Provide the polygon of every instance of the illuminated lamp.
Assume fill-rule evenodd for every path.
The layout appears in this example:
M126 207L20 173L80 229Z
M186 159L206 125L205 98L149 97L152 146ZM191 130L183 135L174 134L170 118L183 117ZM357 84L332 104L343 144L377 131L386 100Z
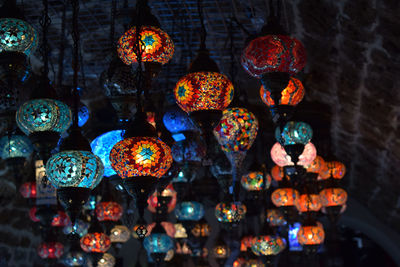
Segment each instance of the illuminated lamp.
M274 190L272 194L271 195L271 199L273 203L276 207L294 206L296 200L299 196L299 192L296 190L292 188L279 188L275 190Z
M31 155L32 151L33 153L33 148L29 138L24 135L20 134L16 134L6 135L0 138L0 157L5 160L19 159L23 159L24 160Z
M183 201L178 204L176 208L175 213L177 220L182 221L199 221L204 215L204 208L202 204L198 202L194 201Z
M347 193L344 189L337 187L339 188L329 188L323 189L320 193L321 200L324 207L328 207L341 206L345 205L348 197Z
M253 242L251 248L253 253L258 256L267 256L276 255L283 251L286 247L286 240L278 236L272 235L262 235L260 236L254 237Z
M110 239L112 243L124 243L128 241L130 237L131 232L130 231L126 226L122 225L117 225L111 229L110 234Z
M225 243L221 236L225 236L221 232L215 243L211 251L211 254L216 260L219 265L220 266L224 266L225 262L228 258L230 256L231 252L228 245Z
M44 242L39 245L37 249L38 255L43 259L57 259L61 257L63 255L64 251L64 247L61 243L57 242Z
M174 106L174 107L169 108L165 113L163 117L163 122L168 131L169 131L173 134L176 134L189 131L198 131L198 129L192 121L188 114L178 107ZM180 140L176 140L174 141L178 141Z
M123 209L121 205L116 202L110 201L104 201L97 204L95 209L95 213L97 218L99 222L108 221L116 222L121 218L123 213Z
M300 80L290 76L289 82L286 87L282 92L275 92L269 88L267 89L263 86L261 86L260 91L260 95L262 100L269 108L271 112L274 122L277 123L278 121L287 120L292 116L293 110L296 105L301 102L305 94L304 87Z
M247 236L244 236L241 240L240 251L244 252L251 248L251 247L253 243L254 236L250 236L251 235Z
M317 155L316 157L310 165L306 166L306 169L307 173L314 173L318 174L317 180L326 179L328 176L329 178L329 171L327 165L327 164L324 159L320 156Z
M101 258L97 261L97 267L114 267L116 263L116 260L114 256L108 253L104 253Z
M74 225L71 224L73 223L69 220L67 225L63 228L63 233L67 235L70 235L71 233L75 233L79 236L82 237L88 233L88 230L90 226L87 222L83 221L84 220L77 219Z
M332 162L327 162L327 167L329 171L331 177L335 179L342 179L344 176L346 172L346 168L344 164L340 162L336 161L330 161Z
M237 224L240 220L244 218L247 211L247 209L245 205L239 202L231 202L227 201L229 202L224 202L218 203L216 207L215 208L215 215L218 221L225 224L233 224L233 225Z
M157 264L161 262L165 259L165 257L168 252L169 251L173 249L174 245L173 239L169 236L161 225L160 223L156 223L155 227L152 229L152 233L147 237L146 236L143 242L143 245L147 252L151 257Z
M85 265L86 259L84 252L79 248L79 251L78 249L74 250L71 247L70 251L65 254L62 261L66 266L71 267L76 267Z
M172 212L175 208L177 201L177 193L174 189L171 183L159 194L156 190L147 200L148 205L147 207L150 212L155 213L156 213L157 206L160 209L159 212L164 213L168 213ZM161 210L163 206L167 206L167 210L165 212Z
M316 212L320 210L322 206L322 204L321 199L319 194L313 194L309 193L311 194L300 194L298 198L296 199L295 204L295 205L297 209L300 213L311 212Z
M277 209L268 209L266 214L266 218L269 225L272 227L282 226L287 224L287 223L284 216L282 212L281 212Z
M23 198L36 198L37 193L36 186L36 182L27 182L25 183L24 183L20 186L19 191Z
M322 224L319 222L310 222L303 225L301 226L297 234L297 238L300 245L302 245L308 255L316 252L318 248L324 241L325 237L325 233Z
M241 183L242 187L246 189L248 191L259 191L270 188L271 182L271 176L268 174L264 175L263 172L258 171L260 172L251 172L247 174L242 176ZM266 179L263 179L265 175Z
M97 232L95 233L89 233L82 237L80 241L81 246L82 250L88 253L104 253L109 249L111 245L111 241L109 237L106 234Z
M284 178L290 180L290 179L291 178L286 175L285 174L284 168L277 165L274 165L271 170L271 175L273 179L277 182L281 182Z
M63 211L57 211L57 213L53 218L51 224L52 227L64 227L70 224L70 220L67 214Z

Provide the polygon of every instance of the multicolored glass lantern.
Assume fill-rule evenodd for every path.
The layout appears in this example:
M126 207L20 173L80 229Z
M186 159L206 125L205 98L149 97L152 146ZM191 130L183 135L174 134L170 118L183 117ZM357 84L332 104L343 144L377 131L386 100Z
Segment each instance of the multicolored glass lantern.
M286 225L286 223L287 223L283 214L277 209L269 209L267 210L266 219L270 226L274 227Z
M38 40L37 34L34 28L28 23L20 19L14 18L0 18L0 52L15 52L24 53L27 57L35 50L37 46Z
M175 87L174 92L177 103L181 109L188 113L203 110L223 110L229 105L233 98L234 90L233 85L225 75L215 72L194 72L186 75L179 80Z
M218 203L215 209L215 215L218 221L224 223L229 223L238 222L242 219L243 219L247 211L247 209L245 205L239 202L220 202L222 203Z
M243 188L244 188L248 191L259 191L270 188L271 183L271 176L268 174L265 175L266 179L264 179L264 174L261 172L254 171L256 172L251 172L241 177L241 184Z
M312 162L312 163L305 167L307 171L308 172L313 173L317 173L319 174L327 170L327 166L323 158L322 157L317 155L313 161Z
M286 152L284 148L277 141L271 149L271 157L274 163L281 167L294 165L291 158ZM315 147L311 142L307 144L306 144L302 153L299 157L299 162L298 160L297 165L306 166L310 165L315 158L317 154L317 152Z
M230 250L228 246L224 243L220 243L215 245L212 251L212 254L215 258L220 259L224 259L228 258L230 254Z
M254 254L258 256L263 256L276 255L283 251L286 247L286 240L278 236L266 235L261 235L263 236L258 236L253 239L253 242L251 248Z
M172 57L174 52L174 45L172 40L167 33L158 28L151 26L142 26L140 29L141 48L142 54L141 58L142 62L153 62L162 64L166 64ZM136 27L132 27L121 36L118 42L117 47L118 54L121 59L126 65L130 65L137 62L137 57L135 51L135 47L137 43L137 38Z
M346 168L344 164L340 162L336 161L330 161L332 162L327 162L327 166L331 177L335 179L342 179L344 176L346 172Z
M37 251L39 256L43 259L57 259L61 257L64 252L64 247L61 243L57 242L49 242L45 243L41 243L38 248Z
M244 251L243 252L247 251L247 249L252 248L250 247L254 244L253 243L254 236L244 236L241 240L240 251Z
M276 128L275 133L276 140L284 146L289 145L303 144L304 145L308 144L312 138L313 132L311 127L309 124L302 122L294 121L290 121L285 124L285 125L282 130L278 127Z
M130 237L131 232L130 231L126 226L122 225L117 225L111 229L110 234L110 239L112 243L124 243L128 241Z
M28 137L24 135L13 135L7 136L7 135L0 138L0 156L2 159L17 158L26 158L31 155L33 151L33 147Z
M177 220L182 221L197 221L201 219L204 215L204 208L202 204L198 202L194 201L183 201L178 204L176 208L175 213Z
M265 265L262 261L261 259L251 258L252 259L238 258L238 260L237 258L233 264L233 267L264 267Z
M16 114L16 121L19 128L27 135L36 132L53 131L61 134L67 130L71 124L72 120L72 114L70 109L67 105L60 101L52 99L34 99L26 102L21 105L18 110Z
M87 234L90 226L88 223L83 221L84 220L77 219L74 225L71 224L73 223L69 220L68 219L68 223L63 229L63 233L66 235L68 235L72 233L76 233L77 234L81 237Z
M319 211L321 209L322 205L321 199L319 195L317 194L302 194L295 200L295 205L298 211L302 213L305 212L315 211Z
M168 131L169 131L174 134L174 133L178 133L188 131L198 131L198 129L187 114L181 109L177 107L174 107L167 110L163 117L163 122Z
M36 186L36 182L27 182L25 183L24 183L20 186L19 191L23 198L36 198L37 194Z
M109 249L111 245L111 241L109 237L105 234L96 232L97 233L89 233L84 236L80 239L80 243L82 250L88 253L104 253Z
M67 214L63 211L58 211L56 217L55 215L51 223L52 228L53 227L64 227L71 223L69 218Z
M48 161L46 165L46 172L50 181L56 188L71 187L76 187L93 189L95 187L99 184L103 176L104 167L99 157L96 156L90 152L86 151L75 151L72 150L68 151L63 151L53 155Z
M300 80L293 77L290 77L290 78L289 82L287 86L281 93L281 98L279 99L279 103L275 103L275 102L271 96L271 89L269 88L264 88L264 86L261 86L260 91L260 95L262 100L268 107L272 107L276 105L286 105L295 106L302 101L303 97L304 97L305 93L304 87Z
M174 247L173 239L169 236L167 234L159 233L153 233L144 239L143 243L144 247L148 253L166 253Z
M122 179L139 176L151 176L161 178L167 171L170 167L173 161L170 148L163 142L157 138L153 137L133 137L122 140L113 146L110 155L110 160L113 168Z
M174 161L175 161L179 163L186 161L184 162L201 162L202 160L206 155L206 147L204 143L199 140L189 138L182 141L176 142L171 148Z
M116 222L117 221L121 218L123 213L123 209L121 205L116 202L111 201L107 201L105 202L101 202L96 205L95 211L97 219L101 222L104 221L112 221Z
M108 253L104 253L101 258L97 262L97 267L114 267L116 263L116 260L114 256Z
M285 177L290 180L290 177L286 175L284 170L283 167L277 166L279 165L274 165L271 170L271 175L274 180L278 182L282 181L284 177Z
M329 188L323 189L320 193L321 200L323 208L324 207L341 206L345 205L348 197L347 193L344 189L337 187L339 188Z
M292 188L277 188L271 195L271 199L274 205L278 207L290 206L294 206L295 204L296 199L299 198L299 192L296 190Z
M100 158L103 163L104 167L104 176L108 177L116 174L111 165L110 159L109 155L110 155L111 150L115 144L122 140L123 140L123 136L124 130L114 130L105 133L95 138L91 143L91 148L93 153Z
M296 74L304 68L306 61L306 52L301 42L294 38L283 35L265 35L257 38L251 41L244 50L241 59L242 66L248 73L254 77L260 78L264 74L274 72L283 72L292 74Z
M86 260L86 258L83 252L81 251L69 251L63 258L63 263L67 266L71 267L78 266L82 266L85 264Z
M172 212L175 208L177 201L177 193L174 188L172 184L169 184L161 193L161 197L170 197L170 200L167 205L168 209L167 210L168 213ZM158 192L156 191L149 197L147 201L148 205L148 208L150 212L155 213L158 206L158 201L159 203L158 196Z
M301 226L298 232L297 237L299 243L304 246L305 245L318 245L323 243L324 242L325 234L323 227L321 223L317 222L317 223L318 224L314 225Z

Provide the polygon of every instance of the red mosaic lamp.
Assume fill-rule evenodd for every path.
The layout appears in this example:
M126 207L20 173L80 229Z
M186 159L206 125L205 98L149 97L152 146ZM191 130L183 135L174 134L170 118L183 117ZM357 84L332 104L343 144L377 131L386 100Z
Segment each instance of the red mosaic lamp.
M58 259L63 255L64 251L64 247L62 243L58 242L43 242L38 246L37 251L38 255L43 259Z
M34 198L36 198L37 193L36 186L36 182L27 182L25 183L24 183L20 186L19 191L23 198L29 199Z
M96 216L99 222L108 221L116 222L121 218L123 213L123 209L121 205L116 202L112 201L104 201L97 204L95 210Z
M323 243L325 238L325 234L323 226L320 222L310 221L305 223L305 224L301 226L297 234L297 239L299 243L299 244L303 246L303 248L307 254L312 254L316 253L319 246Z

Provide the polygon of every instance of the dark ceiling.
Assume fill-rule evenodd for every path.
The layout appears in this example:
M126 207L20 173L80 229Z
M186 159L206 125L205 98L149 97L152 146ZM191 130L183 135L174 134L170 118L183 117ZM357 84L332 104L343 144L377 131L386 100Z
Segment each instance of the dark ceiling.
M382 222L400 232L400 198L398 194L400 187L400 134L399 125L400 101L400 3L396 0L282 0L283 14L282 23L291 34L302 41L307 50L308 62L303 76L306 89L306 100L322 103L331 109L331 152L348 167L348 174L345 178L350 195L366 206ZM242 69L239 62L247 33L256 33L264 23L268 0L203 0L208 48L223 73L229 74L231 63L229 41L229 18L234 16L241 25L234 24L234 35L235 61L238 72L234 80L236 89L247 92L250 102L264 108L258 96L259 81L249 77ZM104 98L98 81L101 73L107 68L111 52L109 36L111 0L86 0L81 2L80 23L85 80L84 101L89 104L92 114L102 107ZM168 92L183 73L198 47L200 23L197 13L197 1L166 1L150 1L153 12L159 19L163 28L174 40L176 50L173 60L165 66L154 87ZM51 23L51 76L58 71L61 19L64 0L49 0ZM39 30L39 19L42 9L41 0L23 0L24 10L27 19ZM67 44L64 62L64 84L70 83L71 73L71 39L69 35L71 11L69 6L67 12ZM118 7L116 38L122 34L127 18L135 3L131 0L127 10L119 0ZM39 55L34 55L31 61L36 70L40 67ZM327 110L314 110L323 113Z

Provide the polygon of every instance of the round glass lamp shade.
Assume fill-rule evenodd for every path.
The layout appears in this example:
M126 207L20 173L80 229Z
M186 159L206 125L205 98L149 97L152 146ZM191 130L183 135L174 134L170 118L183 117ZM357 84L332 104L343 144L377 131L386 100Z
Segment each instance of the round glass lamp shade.
M346 172L346 168L344 164L340 162L336 161L330 161L332 162L327 162L327 166L331 177L335 179L342 179L344 176Z
M270 152L273 162L280 167L289 166L294 165L294 164L291 159L291 158L286 152L284 148L279 142L275 143ZM306 166L310 165L315 158L317 154L317 152L315 147L311 142L307 144L306 144L302 153L299 157L299 162L298 160L297 165Z
M178 203L178 204L175 210L175 213L177 220L182 221L197 221L201 219L204 215L204 208L202 204L198 202L194 201L185 201Z
M195 162L201 162L202 160L206 155L206 147L204 143L199 140L195 140L190 138L185 140L177 142L171 148L174 161L178 162L178 163L186 161Z
M96 205L95 211L98 221L112 221L116 222L117 221L121 218L123 213L123 209L121 205L116 202L110 201L104 201L106 202L101 202Z
M99 259L97 263L97 267L114 267L116 263L116 260L114 256L108 253L104 253L101 258L102 259Z
M253 244L254 236L244 236L241 240L240 251L247 251L248 248L251 248L252 244Z
M321 199L319 195L317 194L302 194L295 200L295 205L298 211L302 213L312 211L318 211L321 209L322 205Z
M93 153L100 158L103 163L104 167L104 176L108 177L116 174L111 165L110 159L109 155L110 155L111 150L115 144L122 140L123 140L123 136L124 130L114 130L105 133L95 138L91 143L91 148Z
M290 206L294 206L296 200L299 196L299 192L296 190L292 188L277 188L271 195L271 199L274 205L278 207Z
M28 23L22 20L14 18L0 18L0 52L16 52L23 53L28 56L35 50L37 46L38 40L37 34L34 28Z
M170 183L161 193L161 197L170 197L170 200L167 205L167 212L169 213L173 211L175 209L177 201L177 193L173 187ZM155 191L148 199L147 204L148 202L148 208L150 212L155 213L156 213L156 209L158 205L158 192Z
M215 208L215 215L218 221L224 223L229 223L238 222L245 217L245 215L247 211L247 209L245 205L239 202L232 202L228 203L224 202L220 202Z
M282 132L280 128L281 127L277 127L275 133L276 140L282 144L283 145L290 145L301 144L305 145L311 141L313 133L311 126L309 124L302 122L293 121L289 121L284 126Z
M241 63L243 67L248 73L254 77L260 78L264 74L274 72L283 72L292 74L296 74L304 68L306 61L306 51L300 41L291 37L283 35L265 35L257 38L251 41L244 50L241 59Z
M295 106L301 102L305 94L304 86L303 85L300 80L293 77L291 77L288 84L286 88L282 91L281 96L279 103L275 103L271 96L271 89L269 88L264 88L264 86L261 86L260 91L260 95L263 102L269 107L277 105L286 105Z
M163 142L157 138L153 137L131 137L123 140L115 144L110 153L110 160L113 168L122 179L131 177L142 176L151 176L160 178L165 174L172 164L173 159L172 158L171 149Z
M78 266L82 266L85 264L86 260L86 258L83 252L79 251L69 251L63 258L63 263L67 266L71 267Z
M248 151L254 142L256 138L258 129L258 121L254 114L250 112L244 108L229 108L225 110L224 109L222 117L218 125L214 128L214 133L218 141L221 145L223 150L228 153L233 152Z
M67 130L71 124L72 120L72 114L70 109L67 105L60 101L52 99L34 99L26 102L21 105L18 110L16 114L16 121L19 128L27 135L36 132L50 131L57 132L61 134Z
M264 179L264 175L263 172L259 172L255 171L256 172L251 172L241 177L241 184L243 188L244 188L248 191L260 191L269 188L271 184L271 176L268 174L266 174L266 179Z
M56 188L69 187L77 187L93 189L95 187L99 184L103 176L104 168L100 158L87 151L75 151L71 150L69 151L63 151L51 156L46 165L46 172L50 181Z
M13 135L9 136L4 136L0 138L0 156L2 159L15 158L26 158L31 155L33 151L33 147L28 137L24 135Z
M260 236L258 236L253 239L253 243L252 244L251 249L255 255L259 256L263 256L276 255L283 251L286 247L286 240L278 236L264 235Z
M269 225L273 227L286 225L286 223L287 223L283 214L277 209L268 209L267 211L266 218Z
M166 253L174 247L173 239L166 234L160 233L152 233L152 234L145 238L143 242L144 247L148 253Z
M111 245L111 242L110 237L103 233L99 233L95 232L97 233L89 233L84 236L80 239L80 245L83 251L87 252L88 253L104 253L109 249Z
M67 214L63 211L59 211L58 210L57 215L54 216L52 221L51 224L52 227L64 227L70 224L70 220Z
M142 53L142 62L152 62L156 63L165 64L172 58L174 51L174 45L172 40L167 33L158 28L150 26L142 26L140 29L141 49ZM121 59L126 65L130 65L137 62L137 56L135 52L135 47L137 43L137 38L136 27L132 27L132 28L125 32L120 38L117 45L117 50L118 54Z
M215 72L197 72L193 73L190 73L181 78L177 83L174 89L175 100L182 110L188 113L203 110L223 110L229 105L233 98L234 90L233 84L231 82L225 75Z
M131 233L129 229L124 225L117 225L111 229L110 234L110 239L112 243L123 243L127 242L130 238Z
M323 208L324 207L341 206L346 204L346 203L348 196L347 192L344 189L340 188L328 188L322 190L319 195L320 195Z
M181 109L177 107L173 107L173 108L167 110L163 117L163 122L168 131L172 133L177 133L187 131L198 131L197 127L194 124L190 118L187 113L186 113Z
M309 165L305 166L307 172L315 173L319 173L323 170L327 168L327 167L326 163L322 157L317 155L313 161Z
M46 243L41 243L37 249L38 255L43 259L56 259L60 258L63 255L64 251L64 245L58 242L48 242Z
M224 259L228 258L230 254L230 250L228 246L224 244L219 244L214 247L212 251L213 256L218 259Z
M286 175L284 170L283 167L277 166L279 165L274 165L271 170L271 175L274 180L278 182L282 181L284 177L285 177L290 180L291 179L287 176Z
M63 229L63 233L66 235L68 235L74 232L78 234L81 237L87 234L88 230L90 226L87 222L83 221L84 220L77 219L74 226L73 226L71 221L69 220L68 219L68 223Z
M19 191L23 198L36 198L37 195L36 182L25 182L20 186Z
M322 224L318 222L317 225L305 226L301 226L297 234L297 239L300 245L318 245L323 243L324 242L325 234Z

